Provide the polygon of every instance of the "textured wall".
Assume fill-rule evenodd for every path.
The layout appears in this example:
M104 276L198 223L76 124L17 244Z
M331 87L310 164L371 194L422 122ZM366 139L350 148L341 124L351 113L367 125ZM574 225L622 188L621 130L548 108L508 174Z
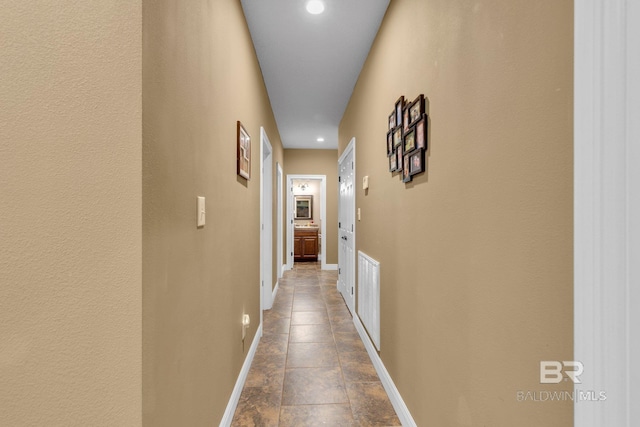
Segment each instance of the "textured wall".
M337 180L338 170L337 166L338 158L336 150L316 150L284 149L284 173L286 182L286 175L297 174L326 175L327 179L326 184L327 192L326 203L327 201L326 212L327 216L326 221L326 236L323 236L325 248L326 264L338 264L338 245L337 240L338 230L337 226L338 222L338 182ZM284 247L285 255L284 259L286 260L286 247Z
M211 1L143 0L143 43L145 50L143 69L143 298L143 424L150 426L209 426L217 423L221 418L259 323L259 262L260 126L264 126L274 150L274 178L276 160L282 164L281 143L240 3L236 0ZM236 120L241 120L252 139L251 179L247 181L236 175ZM196 228L196 196L206 196L207 222L203 229ZM249 314L252 322L243 345L241 322L243 312Z
M539 360L572 360L572 198L572 112L573 2L556 0L530 1L394 0L390 5L340 127L340 152L354 135L357 139L357 183L367 174L371 185L367 195L357 187L357 205L362 211L362 220L357 223L358 249L381 261L381 356L419 426L568 426L572 424L572 402L517 402L516 390L563 390L571 387L539 385ZM407 185L389 173L385 147L388 116L400 94L413 98L423 92L429 99L431 149L428 156L428 171Z
M32 2L3 0L0 16L0 182L0 385L0 426L140 426L141 420L141 6L135 2L57 0Z

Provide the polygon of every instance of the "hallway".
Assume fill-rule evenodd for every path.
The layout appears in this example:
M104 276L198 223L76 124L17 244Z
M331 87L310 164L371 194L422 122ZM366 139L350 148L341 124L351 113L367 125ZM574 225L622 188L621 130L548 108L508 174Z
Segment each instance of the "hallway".
M293 271L287 271L281 281L272 309L264 313L264 330L233 419L232 426L307 426L320 425L343 426L400 426L399 421L356 330L349 312L336 288L337 271L321 271L318 263L296 263Z
M550 427L617 425L640 426L637 392L629 393L640 358L638 315L640 216L640 145L640 84L632 76L640 74L640 2L631 0L492 2L417 0L326 1L326 14L312 15L301 2L251 0L92 2L69 0L34 2L8 0L0 14L2 32L0 144L0 326L1 348L0 426L129 426L133 427L327 425ZM327 177L312 205L327 210L297 221L317 223L323 265L331 271L340 265L343 276L363 278L359 253L373 258L380 266L374 282L375 334L382 346L378 358L336 289L336 273L306 263L278 278L295 248L292 176ZM575 403L568 397L576 388L563 366L564 382L541 382L543 361L582 363L581 391L607 391L607 403ZM344 54L361 35L362 17L378 10L376 32L358 54L326 62L313 53ZM346 168L352 140L353 204L340 201L341 158ZM566 400L522 401L519 392L560 392ZM273 286L279 290L274 308L261 312ZM355 63L360 63L348 84L336 84ZM307 83L323 88L316 96L296 86ZM270 43L262 31L283 37L282 43ZM345 247L357 261L345 267ZM319 106L343 99L322 113Z

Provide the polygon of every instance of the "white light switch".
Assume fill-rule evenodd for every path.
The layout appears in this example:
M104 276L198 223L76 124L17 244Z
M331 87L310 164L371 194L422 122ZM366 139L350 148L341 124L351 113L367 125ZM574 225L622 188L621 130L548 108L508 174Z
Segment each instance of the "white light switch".
M247 314L243 314L242 321L242 327L243 325L242 334L242 340L244 341L246 334L246 329L249 327L250 323L250 316Z
M357 210L357 217L358 221L361 221L361 210L359 207Z
M197 227L201 227L205 225L205 213L206 215L205 206L205 197L197 197Z
M363 189L366 190L369 188L369 178L368 176L364 176L363 179Z

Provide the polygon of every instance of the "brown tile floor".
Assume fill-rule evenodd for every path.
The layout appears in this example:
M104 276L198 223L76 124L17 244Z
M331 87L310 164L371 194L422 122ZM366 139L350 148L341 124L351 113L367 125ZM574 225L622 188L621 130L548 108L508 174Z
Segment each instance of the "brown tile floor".
M321 271L318 263L296 263L293 271L288 271L280 281L279 290L272 308L264 314L263 335L252 364L232 422L232 426L397 426L401 425L355 328L350 314L341 296L336 290L337 271Z

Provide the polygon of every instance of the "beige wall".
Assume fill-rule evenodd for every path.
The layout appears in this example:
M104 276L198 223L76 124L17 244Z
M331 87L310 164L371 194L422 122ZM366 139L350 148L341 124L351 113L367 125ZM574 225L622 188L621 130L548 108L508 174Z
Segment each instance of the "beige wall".
M259 262L260 126L264 126L274 149L273 179L276 175L275 160L283 164L280 140L239 0L210 1L144 0L143 5L143 42L145 49L143 69L143 302L143 423L148 426L211 425L220 420L259 323ZM246 181L236 175L236 121L240 119L252 138L252 158L251 179ZM203 229L196 228L196 196L206 196L207 222ZM244 344L241 339L241 319L244 312L253 319Z
M326 255L326 264L338 264L337 226L338 222L338 196L337 165L338 159L337 150L318 150L284 149L284 168L285 180L287 175L303 174L316 175L326 175L326 186L327 190L326 203L326 211L327 215L326 222L326 236L323 236L323 250ZM284 249L286 256L286 246Z
M135 426L141 424L141 105L141 5L135 2L58 0L33 2L3 0L0 16L0 101L0 304L0 426Z
M524 403L516 401L517 390L567 390L570 386L539 385L539 360L572 360L572 109L573 5L571 1L544 0L536 2L505 0L471 2L459 0L392 0L340 127L340 152L354 135L357 139L357 181L369 175L370 192L357 191L357 206L362 209L362 220L357 223L358 248L381 262L381 357L419 426L572 426L571 403ZM429 98L430 144L428 171L407 185L389 173L385 149L386 120L400 94L412 99L422 92Z

